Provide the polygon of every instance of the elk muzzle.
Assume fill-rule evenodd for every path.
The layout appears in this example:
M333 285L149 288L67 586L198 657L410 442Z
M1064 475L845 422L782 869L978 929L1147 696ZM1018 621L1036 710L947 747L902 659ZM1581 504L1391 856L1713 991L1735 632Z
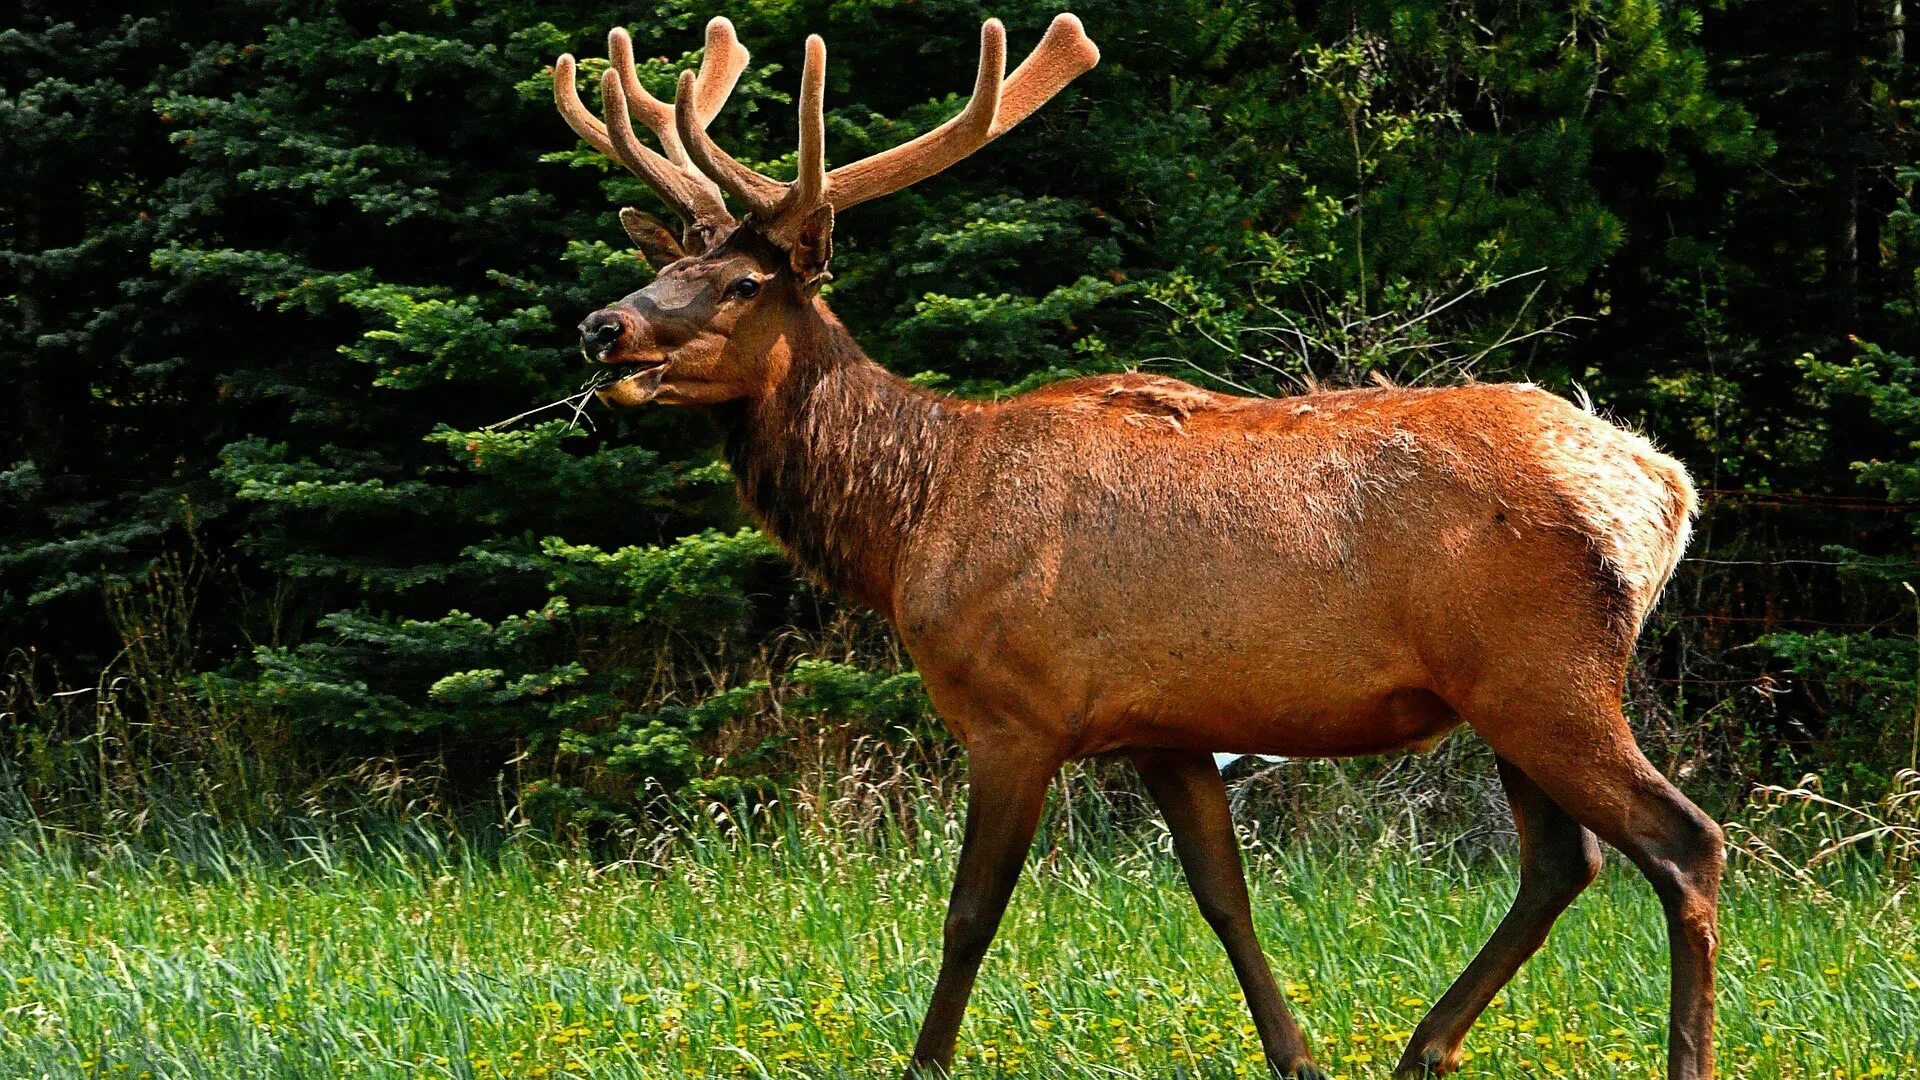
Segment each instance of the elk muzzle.
M633 336L632 316L616 308L606 308L593 313L579 324L582 352L590 361L604 362L622 344L622 339Z
M676 350L693 340L712 320L716 312L718 286L702 277L662 276L644 289L588 316L580 325L583 351L590 361L612 364L649 364L663 362Z

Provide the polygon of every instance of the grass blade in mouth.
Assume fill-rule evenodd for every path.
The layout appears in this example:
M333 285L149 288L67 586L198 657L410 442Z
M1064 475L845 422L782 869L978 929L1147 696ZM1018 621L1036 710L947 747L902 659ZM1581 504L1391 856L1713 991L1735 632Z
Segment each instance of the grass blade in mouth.
M572 398L572 414L566 431L571 432L580 422L585 421L590 431L598 431L590 417L586 417L584 410L593 399L595 392L607 383L605 376L609 373L603 370L596 373L585 385L582 391Z
M584 410L597 391L620 380L611 370L602 369L594 372L578 391L561 399L526 411L504 420L484 426L481 431L493 431L503 429L526 419L554 409L567 408L574 410L568 426L569 431L584 419L590 430L594 429L591 419L584 415Z
M656 369L654 365L643 365L626 374L620 374L612 367L603 367L595 371L576 393L483 427L481 431L493 431L506 428L528 418L556 409L571 409L568 432L582 422L591 430L598 431L591 418L585 411L598 392L618 383L641 377Z

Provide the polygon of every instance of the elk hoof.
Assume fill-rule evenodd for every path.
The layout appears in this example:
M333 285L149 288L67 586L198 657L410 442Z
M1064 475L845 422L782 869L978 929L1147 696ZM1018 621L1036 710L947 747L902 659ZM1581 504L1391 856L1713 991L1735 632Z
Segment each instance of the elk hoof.
M1331 1074L1325 1072L1312 1062L1308 1061L1295 1064L1290 1067L1276 1068L1275 1075L1284 1080L1332 1080Z
M1430 1050L1415 1054L1410 1050L1396 1067L1394 1073L1395 1080L1420 1080L1447 1075L1457 1071L1458 1062L1442 1051Z

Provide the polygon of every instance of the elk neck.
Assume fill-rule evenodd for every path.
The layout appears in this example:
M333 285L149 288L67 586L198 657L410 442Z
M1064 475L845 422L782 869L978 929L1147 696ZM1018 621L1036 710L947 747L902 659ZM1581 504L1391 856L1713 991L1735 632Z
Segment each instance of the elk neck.
M868 358L825 305L815 299L773 344L775 369L788 368L767 392L715 411L726 434L726 452L742 498L754 517L806 570L827 585L891 619L894 580L899 557L934 492L941 466L950 457L960 424L981 405L927 391L896 376Z

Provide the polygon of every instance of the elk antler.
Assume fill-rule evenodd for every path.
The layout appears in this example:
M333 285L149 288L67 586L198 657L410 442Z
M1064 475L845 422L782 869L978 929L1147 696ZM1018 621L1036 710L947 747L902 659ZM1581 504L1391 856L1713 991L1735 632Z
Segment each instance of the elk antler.
M897 191L950 167L1018 124L1073 80L1096 65L1100 54L1075 15L1064 13L1056 16L1040 44L1004 82L1005 32L1001 22L992 18L982 26L980 60L974 93L962 112L937 128L896 147L827 172L824 166L823 100L825 45L818 35L808 37L799 106L799 173L792 183L778 182L738 162L707 135L702 83L690 72L681 73L673 110L678 137L693 165L742 202L776 243L790 242L799 222L822 203L839 210Z
M604 122L591 114L580 100L576 83L576 62L571 54L560 55L553 68L555 101L564 119L583 139L645 181L687 223L689 232L734 225L718 185L691 166L676 126L675 108L653 97L639 82L634 64L631 38L623 28L614 28L607 37L610 65L601 82ZM692 103L691 118L701 133L725 103L750 58L727 19L719 16L708 22L705 53L697 75L687 72L693 88L679 95ZM633 130L634 115L658 138L664 156L641 143Z

